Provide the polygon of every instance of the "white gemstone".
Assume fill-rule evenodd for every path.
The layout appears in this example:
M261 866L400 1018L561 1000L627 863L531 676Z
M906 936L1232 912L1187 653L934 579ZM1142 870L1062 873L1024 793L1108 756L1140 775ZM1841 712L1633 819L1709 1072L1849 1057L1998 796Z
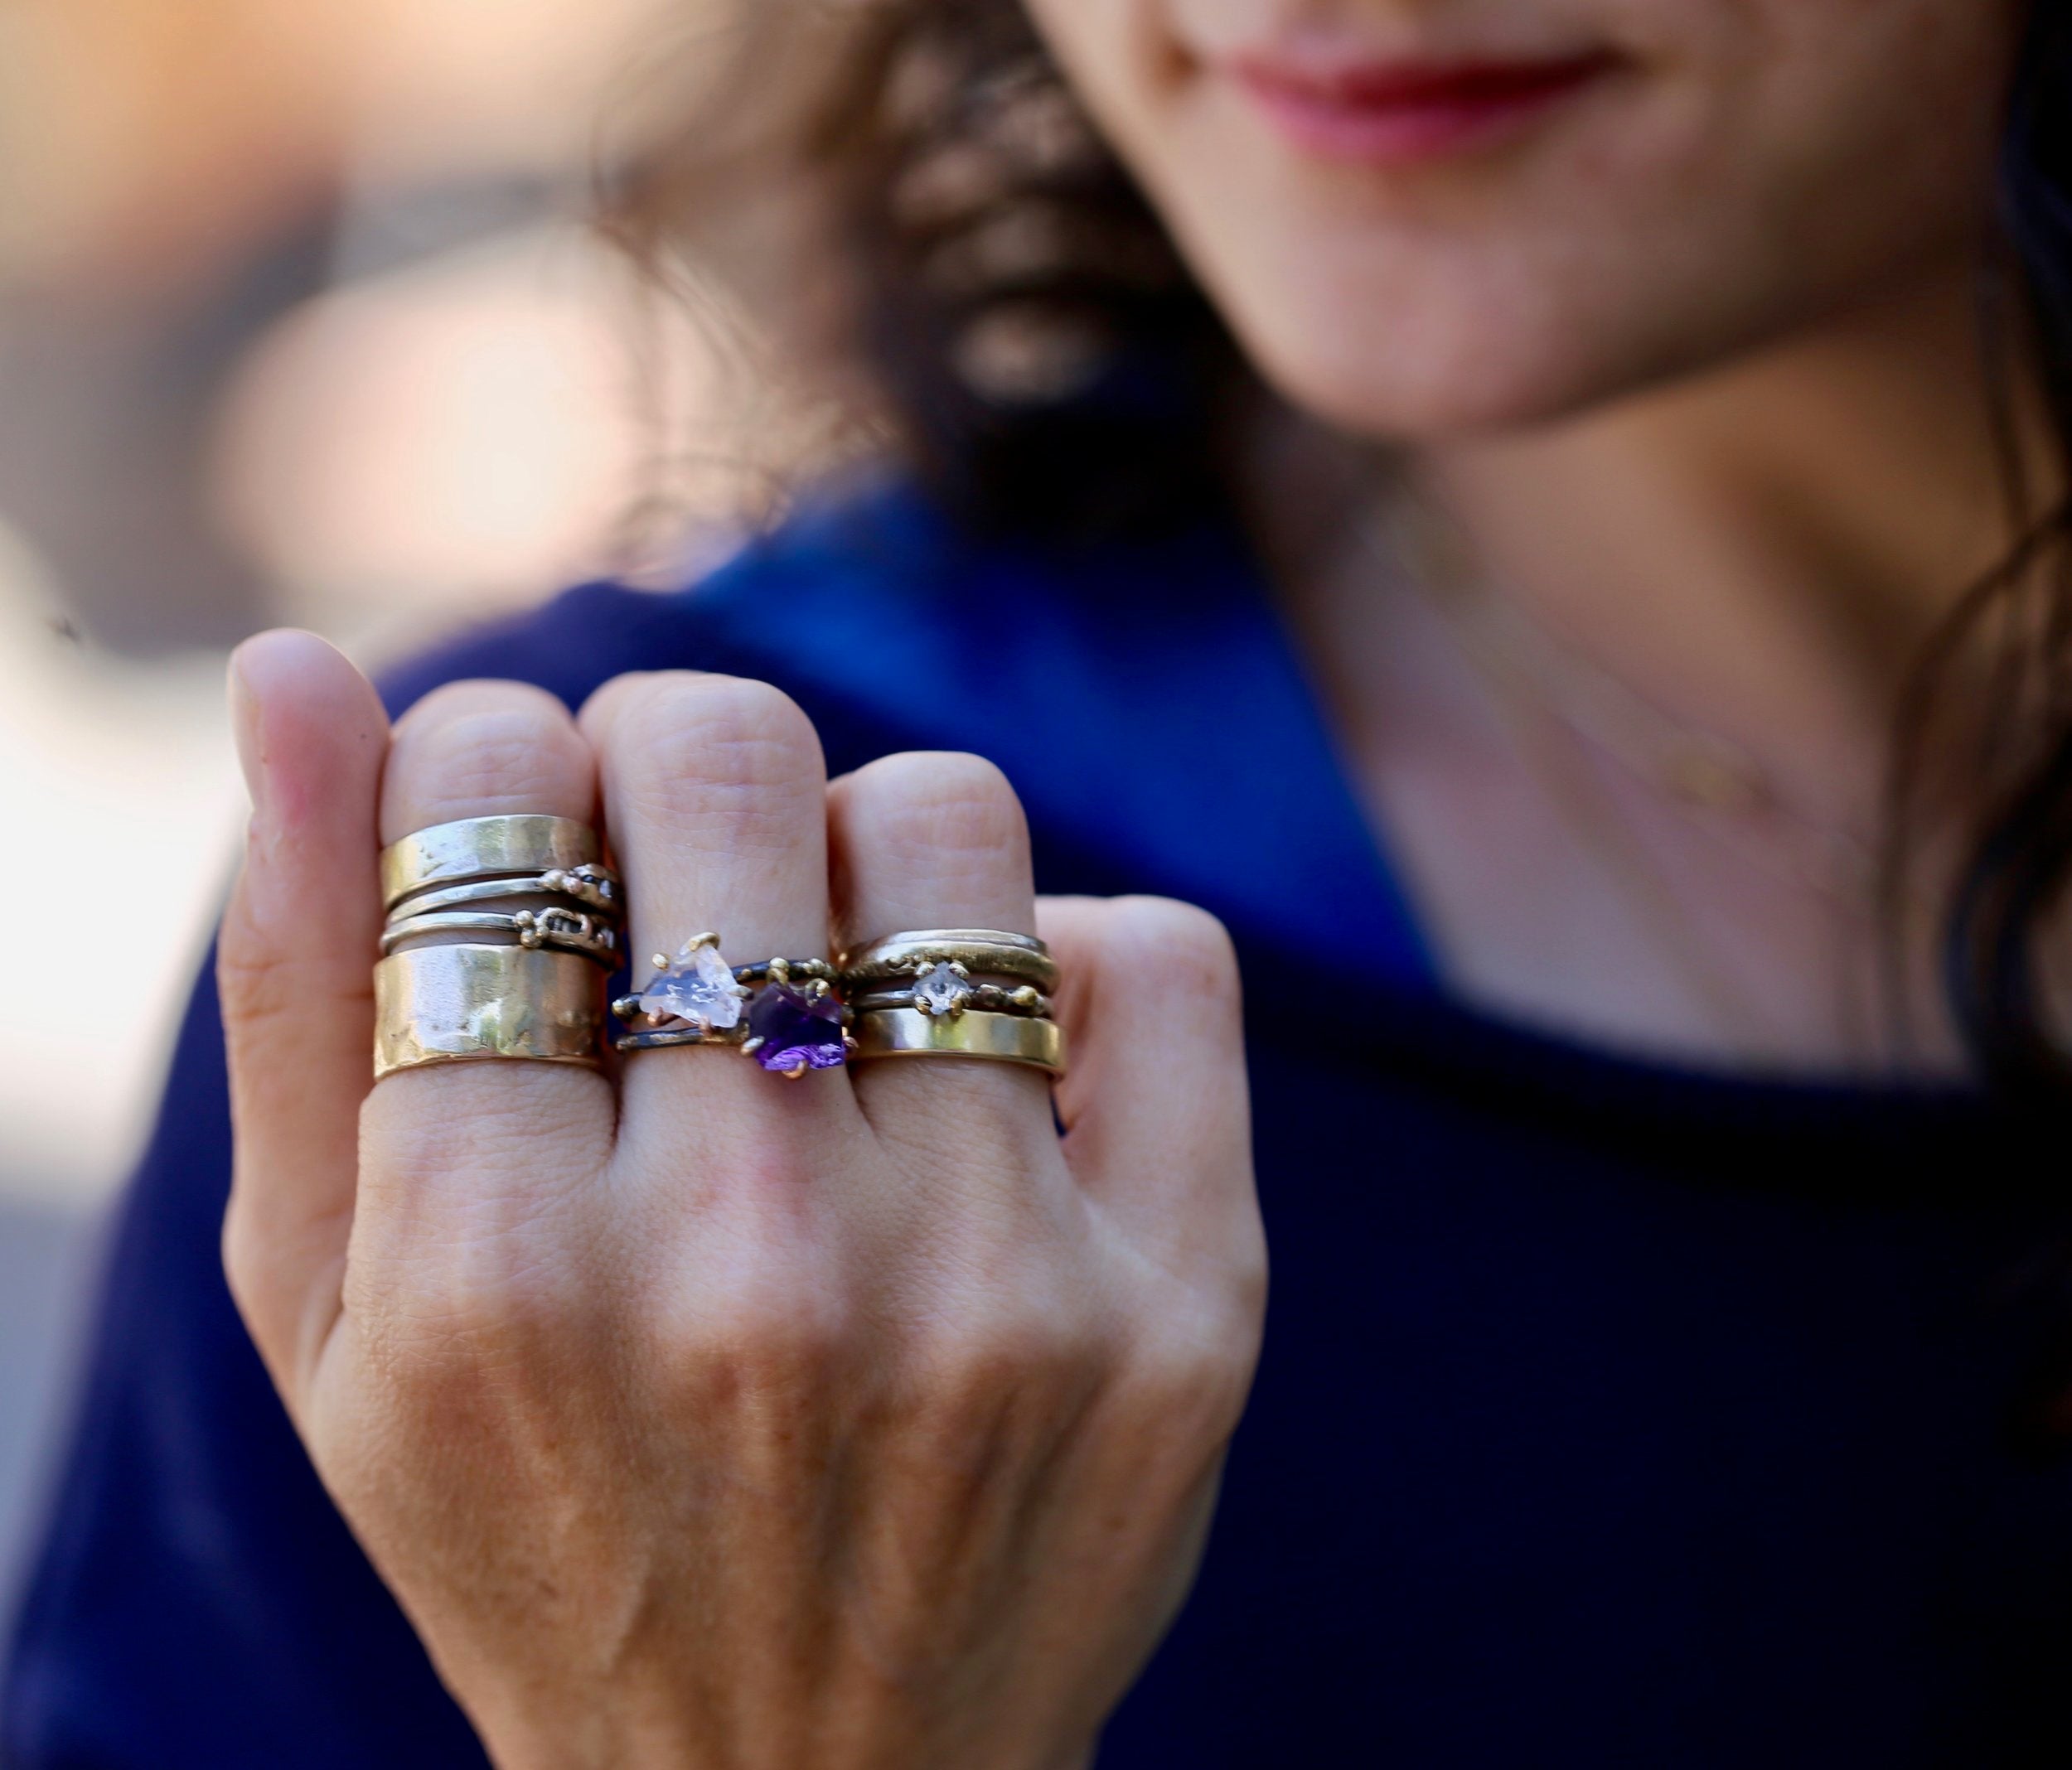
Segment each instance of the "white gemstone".
M677 1018L693 1023L706 1032L730 1029L740 1023L746 990L734 981L731 970L716 947L709 945L686 954L651 982L638 999L642 1012L656 1018Z
M915 1003L922 1011L937 1016L956 1014L971 1000L975 992L972 985L948 962L941 962L917 980L912 990Z

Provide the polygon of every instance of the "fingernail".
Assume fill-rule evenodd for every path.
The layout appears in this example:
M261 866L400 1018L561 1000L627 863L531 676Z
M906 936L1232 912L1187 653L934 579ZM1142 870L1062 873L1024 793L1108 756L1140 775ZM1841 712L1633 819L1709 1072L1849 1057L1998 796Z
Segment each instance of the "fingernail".
M230 657L227 676L228 696L232 730L239 761L255 815L264 814L266 801L264 764L260 734L260 704L243 667L243 647Z

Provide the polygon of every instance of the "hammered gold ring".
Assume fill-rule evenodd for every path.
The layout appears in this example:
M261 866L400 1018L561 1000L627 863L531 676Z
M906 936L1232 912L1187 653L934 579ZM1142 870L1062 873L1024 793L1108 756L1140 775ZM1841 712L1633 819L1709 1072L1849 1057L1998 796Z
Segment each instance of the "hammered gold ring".
M603 1023L603 979L598 967L579 954L513 945L459 944L414 947L381 959L373 971L376 1005L375 1079L424 1065L498 1059L595 1065Z
M456 820L414 832L385 849L379 860L384 910L394 910L403 899L424 888L501 878L517 879L552 873L603 876L601 842L594 829L574 819L522 813Z
M570 818L514 814L452 821L413 832L383 850L379 863L386 918L374 973L376 1003L375 1078L428 1064L497 1059L596 1064L604 1025L603 977L617 965L620 891L594 829Z

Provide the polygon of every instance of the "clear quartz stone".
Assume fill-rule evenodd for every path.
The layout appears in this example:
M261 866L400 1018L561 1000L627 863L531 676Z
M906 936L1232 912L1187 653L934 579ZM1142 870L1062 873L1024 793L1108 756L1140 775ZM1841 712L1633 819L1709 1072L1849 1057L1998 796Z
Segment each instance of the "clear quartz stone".
M926 1013L938 1016L956 1014L971 1000L975 992L972 985L948 962L940 962L917 980L912 991L915 1005Z
M675 1018L692 1023L707 1032L728 1030L741 1023L744 991L734 980L732 970L716 947L708 945L686 953L651 981L638 999L641 1012L658 1018Z

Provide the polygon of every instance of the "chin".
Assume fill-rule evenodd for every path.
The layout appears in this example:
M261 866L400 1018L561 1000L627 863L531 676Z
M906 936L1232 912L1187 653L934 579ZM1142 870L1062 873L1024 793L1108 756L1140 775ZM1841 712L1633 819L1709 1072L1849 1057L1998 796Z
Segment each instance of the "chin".
M1377 299L1358 305L1357 316L1278 309L1269 323L1250 323L1241 305L1225 309L1246 352L1263 379L1283 400L1334 429L1368 440L1412 444L1524 428L1571 415L1656 378L1659 362L1628 349L1592 348L1594 341L1537 317L1476 314L1470 305L1408 303Z
M1259 374L1285 401L1337 430L1366 439L1411 445L1500 433L1569 418L1647 390L1698 377L1819 318L1836 304L1836 293L1784 279L1715 275L1653 279L1630 264L1567 280L1515 260L1440 266L1431 274L1338 275L1310 260L1309 276L1217 278L1218 305Z
M1366 440L1412 445L1520 428L1562 416L1592 404L1590 389L1542 370L1449 354L1413 358L1382 344L1350 357L1314 349L1305 341L1292 341L1285 351L1251 350L1252 360L1270 387L1285 402L1335 430Z

